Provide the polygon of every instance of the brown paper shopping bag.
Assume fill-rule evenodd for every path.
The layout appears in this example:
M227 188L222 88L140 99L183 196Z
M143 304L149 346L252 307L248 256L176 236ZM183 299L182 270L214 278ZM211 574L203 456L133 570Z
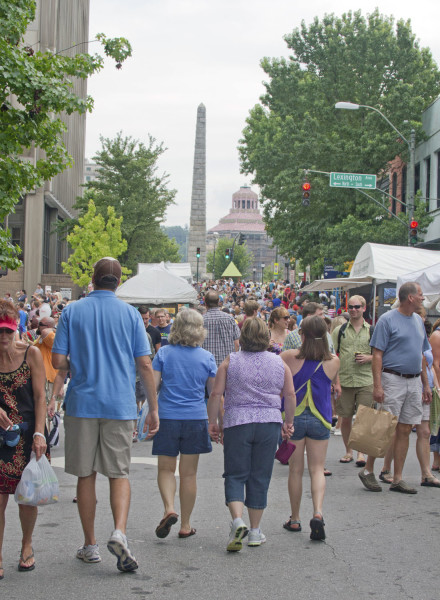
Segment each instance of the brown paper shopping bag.
M349 438L348 444L350 448L361 452L369 456L380 458L384 457L391 443L398 421L397 417L384 410L377 410L360 404L356 416Z

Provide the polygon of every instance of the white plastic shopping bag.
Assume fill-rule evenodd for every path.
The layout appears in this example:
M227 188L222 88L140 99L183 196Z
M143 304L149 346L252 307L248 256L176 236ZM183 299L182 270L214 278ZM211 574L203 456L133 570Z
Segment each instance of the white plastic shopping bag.
M37 462L35 452L32 452L30 461L23 471L21 479L16 489L14 496L16 503L33 506L41 506L58 502L59 498L59 484L55 473L45 455L41 456Z

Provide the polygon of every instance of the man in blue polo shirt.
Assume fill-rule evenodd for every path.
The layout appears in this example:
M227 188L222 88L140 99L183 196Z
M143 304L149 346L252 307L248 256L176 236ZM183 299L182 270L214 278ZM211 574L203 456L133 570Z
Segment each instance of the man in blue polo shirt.
M139 567L129 548L125 534L130 502L130 485L128 480L133 432L137 415L135 395L135 362L145 387L149 408L147 419L150 438L157 432L159 425L156 391L150 357L151 352L141 315L135 308L119 300L114 293L120 282L122 272L119 262L112 258L104 258L95 263L92 281L94 289L87 297L65 307L61 314L52 351L52 363L55 368L72 373L65 399L65 471L78 477L77 503L84 534L84 544L77 550L77 557L87 563L96 563L101 561L94 530L96 503L95 485L97 472L109 477L110 499L115 529L107 544L109 551L117 557L117 568L121 571L133 571Z

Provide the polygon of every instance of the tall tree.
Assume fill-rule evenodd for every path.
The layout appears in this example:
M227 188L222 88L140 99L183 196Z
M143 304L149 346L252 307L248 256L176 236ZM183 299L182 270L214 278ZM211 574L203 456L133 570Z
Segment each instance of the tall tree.
M215 255L215 271L214 268L214 254L212 251L207 253L207 271L213 273L215 279L221 278L222 274L231 261L231 257L235 265L242 275L242 277L246 277L250 274L250 270L253 260L253 253L248 249L246 244L242 245L235 244L233 255L231 253L234 239L222 238L217 241ZM229 249L229 258L226 258L226 250Z
M23 38L28 26L35 18L36 0L0 0L0 223L11 213L22 195L63 171L72 161L63 142L63 135L66 127L60 116L63 112L70 114L76 112L81 114L92 110L93 102L91 97L81 98L74 94L72 78L84 79L103 68L102 56L83 53L65 57L62 49L55 54L49 51L36 52L30 47L24 45ZM103 46L104 53L117 61L117 68L131 53L131 46L125 38L108 39L104 34L97 34L97 38ZM0 228L0 265L16 270L21 264L18 258L19 249L11 244L9 231ZM35 148L43 149L45 154L34 163L23 156L23 149ZM78 41L84 43L87 39Z
M104 256L110 256L114 258L119 258L127 248L127 242L122 238L121 229L122 217L116 218L114 208L109 206L107 210L107 219L97 213L94 201L90 200L88 204L88 209L84 215L79 218L79 224L75 225L72 232L68 235L67 239L73 250L67 261L62 263L63 271L70 276L73 282L83 287L91 281L94 264ZM131 272L123 266L123 280Z
M328 257L335 265L351 260L364 241L406 244L407 228L393 218L383 218L385 211L356 191L329 188L326 176L311 173L311 203L309 207L302 206L301 184L305 168L328 172L385 173L388 161L399 155L408 160L407 146L380 116L369 110L350 111L334 110L335 102L343 100L379 108L408 139L413 126L416 130L418 139L422 139L421 113L440 92L440 73L428 49L420 48L409 23L384 16L376 10L364 18L360 11L347 13L339 17L327 15L320 21L317 17L309 26L304 23L285 38L290 51L289 59L263 59L261 65L270 80L265 84L266 92L250 112L239 148L243 172L254 175L254 182L260 186L264 215L268 232L284 254L302 258L307 264ZM423 203L417 203L416 214L422 229L430 222ZM387 203L379 193L375 192L378 201Z
M158 174L157 161L165 150L162 144L156 144L156 140L150 135L148 145L129 137L123 137L120 131L114 139L101 137L102 150L98 151L94 159L99 168L99 178L86 184L86 194L74 205L83 213L87 208L88 199L92 197L99 213L105 214L108 206L114 207L117 216L123 216L122 233L127 242L127 249L121 258L123 264L134 271L138 262L151 262L161 260L180 262L177 244L171 240L161 231L160 226L164 219L167 208L174 204L175 190L168 190L168 174Z

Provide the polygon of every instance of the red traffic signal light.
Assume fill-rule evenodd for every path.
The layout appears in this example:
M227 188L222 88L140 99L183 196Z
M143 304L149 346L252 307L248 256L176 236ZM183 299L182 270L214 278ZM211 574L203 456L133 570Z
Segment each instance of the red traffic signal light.
M302 183L302 205L305 206L309 206L310 204L310 200L311 184L307 181L306 181Z
M410 237L410 244L415 246L418 242L418 222L414 220L412 220L409 225L410 229L409 235Z

